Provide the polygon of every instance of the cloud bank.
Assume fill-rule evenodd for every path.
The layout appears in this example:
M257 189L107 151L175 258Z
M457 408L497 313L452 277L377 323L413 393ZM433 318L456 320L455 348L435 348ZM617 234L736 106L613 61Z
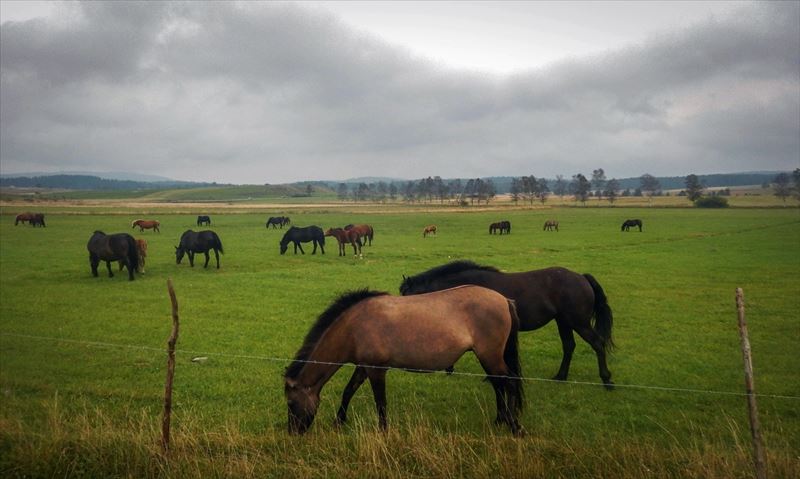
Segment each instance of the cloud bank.
M569 176L601 167L612 177L786 169L800 168L800 6L798 2L748 4L729 18L718 18L652 36L647 41L601 55L567 60L523 74L501 77L447 68L349 28L333 16L292 4L174 3L88 3L69 4L58 18L4 23L0 28L0 162L3 172L76 170L135 171L182 179L242 183L275 183L307 179L340 179L359 176L421 177L430 175L469 177L496 175Z

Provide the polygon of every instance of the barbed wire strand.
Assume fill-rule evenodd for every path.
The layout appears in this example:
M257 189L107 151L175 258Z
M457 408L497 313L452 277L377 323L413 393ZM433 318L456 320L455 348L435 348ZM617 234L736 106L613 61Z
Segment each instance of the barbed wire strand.
M298 362L313 364L361 367L375 369L398 369L411 372L448 374L444 371L428 369L400 368L385 366L366 365L310 360L298 360L290 358L245 354L176 349L175 354L225 357L287 363ZM13 333L1 332L0 336L50 341L118 349L140 350L166 353L165 349L155 347L73 339ZM747 397L749 393L692 388L613 383L615 388L621 388L662 391L667 392L698 393ZM605 383L586 381L560 380L545 378L523 376L518 379L533 382L547 382L587 386L605 386ZM491 375L484 373L476 373L453 371L451 375L468 377L517 379L515 376ZM761 398L800 400L800 396L757 393L752 395Z

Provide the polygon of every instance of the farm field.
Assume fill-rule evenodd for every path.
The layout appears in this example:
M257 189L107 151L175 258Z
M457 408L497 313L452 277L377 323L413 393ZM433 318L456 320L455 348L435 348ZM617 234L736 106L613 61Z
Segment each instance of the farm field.
M219 234L225 249L220 268L175 263L174 247L183 231L195 227L196 211L121 207L92 209L47 207L47 228L14 227L12 209L4 206L0 222L0 470L4 477L41 476L428 477L432 476L577 477L751 477L749 436L734 296L736 286L744 289L761 416L771 477L795 477L800 468L800 371L796 365L800 336L800 212L797 208L704 210L683 208L573 208L424 211L349 207L344 211L322 207L270 212L213 211L211 228ZM350 424L339 430L332 423L338 399L353 367L343 367L323 390L321 408L307 436L288 436L282 373L318 314L341 292L365 287L397 293L401 278L458 259L469 259L511 272L558 265L593 275L604 288L614 313L615 351L608 364L618 388L607 392L599 384L595 354L578 338L568 384L547 381L558 369L562 350L555 324L519 336L527 404L522 420L528 436L515 440L505 428L494 426L494 395L473 355L467 353L456 366L457 375L389 372L387 382L389 434L378 433L371 390L362 386L351 405ZM375 244L364 247L364 258L338 257L335 241L328 237L324 254L279 254L281 231L264 228L266 217L285 213L298 225L341 226L348 223L369 223L375 227ZM91 276L85 244L93 231L128 232L150 243L146 273L130 283L126 274ZM175 284L181 315L173 410L174 457L167 463L157 455L166 356L163 351L171 327L167 277ZM131 231L130 222L145 212L162 223L161 233ZM488 224L505 218L512 222L511 235L488 235ZM642 218L645 231L619 232L625 218ZM548 217L560 220L560 232L542 232L542 225ZM422 227L436 223L439 235L422 239Z

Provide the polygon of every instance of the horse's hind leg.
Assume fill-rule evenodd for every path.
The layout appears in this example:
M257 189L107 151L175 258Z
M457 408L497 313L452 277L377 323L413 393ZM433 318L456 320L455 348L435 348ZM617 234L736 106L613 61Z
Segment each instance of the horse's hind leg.
M572 328L567 324L559 320L556 320L557 325L562 344L563 355L561 364L558 373L551 379L563 381L567 379L573 353L576 345Z
M343 392L341 403L337 411L336 424L340 425L345 423L347 418L347 411L352 397L367 378L367 372L365 368L357 366Z
M614 384L611 380L611 374L607 366L606 353L603 340L599 334L595 330L588 326L574 329L594 350L597 356L599 372L601 378L606 388L610 390L614 388Z
M114 276L112 270L111 266L111 262L110 261L106 261L107 268L109 275L109 277L113 277Z
M207 268L210 258L210 256L208 250L204 252L205 259L204 268Z
M387 429L386 408L385 380L387 369L370 368L367 373L373 393L377 410L379 427L384 431Z
M214 249L216 261L217 269L221 268L220 267L219 258L219 253L217 249Z

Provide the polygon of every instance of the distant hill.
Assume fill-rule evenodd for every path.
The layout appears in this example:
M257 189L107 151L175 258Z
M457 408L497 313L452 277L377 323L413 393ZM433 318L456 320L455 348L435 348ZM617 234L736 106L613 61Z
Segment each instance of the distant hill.
M209 186L209 183L199 183L170 180L166 181L140 181L107 179L89 175L73 175L59 174L61 175L6 177L0 178L0 186L5 187L36 188L51 188L81 190L128 190L174 188L187 188L203 186Z
M103 179L114 180L144 182L180 182L171 178L156 175L126 172L104 172L82 171L60 171L55 173L51 172L31 172L8 174L0 174L0 178L36 177L59 176L91 176Z

